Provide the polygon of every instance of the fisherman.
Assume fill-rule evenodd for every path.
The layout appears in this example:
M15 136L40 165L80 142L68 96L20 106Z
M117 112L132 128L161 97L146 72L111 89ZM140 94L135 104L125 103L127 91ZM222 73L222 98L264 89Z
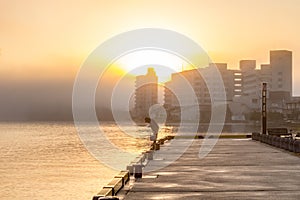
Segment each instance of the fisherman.
M150 140L153 141L153 145L152 143L153 146L156 142L157 137L159 129L159 125L157 124L155 120L148 117L145 118L145 123L149 123L150 128L151 128L153 134L150 136Z

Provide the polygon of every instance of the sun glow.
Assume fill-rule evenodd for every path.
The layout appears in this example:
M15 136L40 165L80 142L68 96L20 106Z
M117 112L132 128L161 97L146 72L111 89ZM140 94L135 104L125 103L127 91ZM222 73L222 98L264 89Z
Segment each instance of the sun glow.
M135 51L125 55L120 58L112 65L117 73L121 73L134 76L146 74L147 68L152 67L154 68L157 74L160 83L165 82L169 80L172 73L178 72L184 70L192 68L186 61L178 56L168 52L160 50L142 50L138 51Z

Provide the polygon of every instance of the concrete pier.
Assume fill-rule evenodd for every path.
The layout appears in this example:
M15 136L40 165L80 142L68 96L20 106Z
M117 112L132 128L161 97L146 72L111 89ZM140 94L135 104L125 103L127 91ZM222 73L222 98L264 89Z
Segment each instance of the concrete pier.
M209 155L201 160L197 157L202 140L195 140L188 150L176 161L167 167L160 170L144 174L142 179L137 180L124 198L125 200L150 199L249 199L300 199L300 160L299 155L248 139L220 139ZM146 168L150 169L159 162L163 162L163 158L155 158L155 154L154 157L148 164ZM160 148L169 148L167 142ZM177 152L170 149L169 154L176 154Z

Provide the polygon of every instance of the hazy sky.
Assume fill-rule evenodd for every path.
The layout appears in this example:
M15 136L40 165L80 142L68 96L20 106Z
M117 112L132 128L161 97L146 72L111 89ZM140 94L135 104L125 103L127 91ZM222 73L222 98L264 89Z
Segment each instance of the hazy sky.
M44 101L55 96L53 105L59 104L64 98L69 101L73 81L77 71L82 63L92 50L104 41L117 34L134 29L148 27L170 29L183 34L194 40L206 50L214 62L226 62L230 68L237 68L240 59L256 59L258 65L269 62L269 50L278 49L285 49L293 51L294 88L293 95L300 95L300 27L299 23L300 15L300 0L191 0L187 1L181 0L153 0L149 1L137 0L80 0L74 1L65 0L61 1L39 0L0 0L0 87L2 107L6 107L3 102L19 103L34 97L42 105Z

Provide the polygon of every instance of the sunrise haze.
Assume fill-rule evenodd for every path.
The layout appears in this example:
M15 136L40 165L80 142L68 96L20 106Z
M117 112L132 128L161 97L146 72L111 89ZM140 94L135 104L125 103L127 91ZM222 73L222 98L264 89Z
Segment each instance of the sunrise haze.
M269 64L269 50L289 50L293 52L293 96L300 96L300 29L298 20L300 19L300 0L253 0L205 1L201 0L189 1L170 0L160 1L132 1L106 1L102 0L86 1L72 1L66 0L61 2L29 0L30 1L1 0L0 5L0 25L1 29L0 46L0 87L1 95L0 106L2 113L1 119L5 119L4 115L9 119L13 119L17 116L11 110L18 110L18 112L27 113L34 107L38 110L51 112L54 119L57 113L54 108L60 110L65 107L66 113L61 118L69 118L69 113L71 109L71 98L73 82L81 65L88 56L99 44L120 33L141 28L159 28L172 30L187 36L198 43L208 54L213 62L228 63L228 67L232 69L238 69L240 60L250 59L255 60L258 68L262 64ZM43 114L37 113L35 118L41 118Z

